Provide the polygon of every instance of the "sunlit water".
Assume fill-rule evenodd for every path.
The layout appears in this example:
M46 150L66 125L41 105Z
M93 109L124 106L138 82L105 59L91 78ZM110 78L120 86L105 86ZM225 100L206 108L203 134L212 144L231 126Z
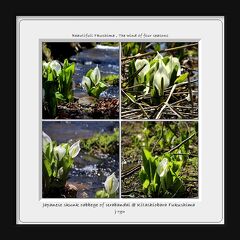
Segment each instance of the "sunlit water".
M82 81L82 78L89 70L94 68L98 65L102 76L110 75L114 74L119 76L119 47L104 46L98 45L96 47L89 49L85 49L70 58L70 60L76 62L75 71L73 76L74 84L74 96L78 97L86 95L86 91L78 86ZM107 90L101 93L100 97L109 98L119 98L119 86L110 86Z
M77 197L82 198L94 198L96 191L100 190L104 187L104 183L107 177L114 172L118 178L119 172L119 154L113 155L103 154L99 156L91 156L81 150L79 154L74 160L74 167L69 174L68 183L75 185L78 189ZM57 141L58 144L65 142L69 142L71 144L78 140L82 138L88 138L92 136L96 133L113 133L114 129L119 127L117 122L107 122L103 121L95 122L80 122L72 121L74 122L53 121L48 122L44 121L43 124L43 131L49 135L51 139Z

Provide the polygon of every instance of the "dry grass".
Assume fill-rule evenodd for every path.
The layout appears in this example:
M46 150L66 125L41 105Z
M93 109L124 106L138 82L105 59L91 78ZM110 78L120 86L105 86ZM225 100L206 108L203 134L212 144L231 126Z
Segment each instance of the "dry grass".
M121 93L122 95L121 118L124 119L193 119L198 120L198 58L189 58L181 63L181 66L184 72L189 72L189 77L185 82L173 85L165 89L164 94L161 98L160 104L154 104L153 98L150 95L150 93L145 95L143 92L137 92L135 86L130 86L129 82L132 80L128 73L129 64L132 58L131 55L129 58L127 57L122 58L122 72L121 81L122 89ZM144 56L145 59L151 58L153 56ZM128 96L134 96L134 99L130 97ZM135 58L143 58L139 56Z

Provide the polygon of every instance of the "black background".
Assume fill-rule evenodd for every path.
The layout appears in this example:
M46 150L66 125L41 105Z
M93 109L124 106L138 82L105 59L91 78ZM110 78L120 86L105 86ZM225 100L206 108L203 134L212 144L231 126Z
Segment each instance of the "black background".
M19 237L20 232L25 237L32 239L37 238L55 239L59 237L79 239L85 238L96 239L121 237L122 239L129 238L136 239L140 237L147 239L155 238L159 239L166 238L170 239L175 238L216 238L218 234L224 237L225 230L231 230L231 234L238 228L232 228L233 224L238 224L239 220L237 214L240 205L237 197L239 190L238 186L234 187L238 182L238 171L237 165L240 160L238 150L239 149L238 132L239 128L237 124L238 119L237 114L239 106L233 107L234 103L240 102L235 98L239 96L237 84L240 82L238 70L240 62L237 59L239 55L238 26L239 18L238 7L228 1L212 3L209 1L179 1L135 2L130 1L77 1L73 2L67 1L33 1L29 3L25 1L11 2L5 3L9 6L2 6L1 11L1 81L0 95L2 100L2 130L0 175L1 179L1 223L2 234L8 234L9 237L15 234ZM16 108L16 16L97 16L214 16L225 16L225 225L219 225L126 225L122 226L116 225L109 226L103 225L32 225L16 225Z

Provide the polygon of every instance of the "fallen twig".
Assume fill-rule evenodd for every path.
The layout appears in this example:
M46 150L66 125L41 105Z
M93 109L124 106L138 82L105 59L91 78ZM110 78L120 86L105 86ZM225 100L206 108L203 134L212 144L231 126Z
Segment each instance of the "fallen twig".
M172 152L178 148L186 142L196 135L196 133L193 134L179 144L173 148L168 151L167 153L171 153Z
M158 52L160 53L168 52L173 51L179 50L180 49L187 48L191 47L196 46L199 44L197 43L193 43L195 44L190 44L177 47L161 50ZM133 59L140 58L147 56L156 54L157 52L155 51L151 52L150 52L142 54L138 54L134 56L124 57L121 59L122 61L129 60Z
M159 119L161 116L163 111L167 105L166 106L166 102L167 104L170 99L172 95L172 94L174 91L176 87L176 85L173 85L172 89L167 99L164 103L164 105L159 112L156 117L156 119Z
M143 107L142 107L140 103L138 103L135 101L133 100L135 99L133 99L126 93L122 90L121 90L129 99L129 100L140 107L144 114L147 118L148 120L149 118Z

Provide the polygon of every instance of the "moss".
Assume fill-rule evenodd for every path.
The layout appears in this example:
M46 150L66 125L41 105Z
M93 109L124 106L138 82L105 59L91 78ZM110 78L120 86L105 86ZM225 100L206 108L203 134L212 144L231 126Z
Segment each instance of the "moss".
M119 137L119 129L114 129L114 133L110 134L108 133L102 133L104 134L98 133L87 139L83 139L81 143L81 148L85 151L86 151L90 154L98 153L107 154L114 154L118 153Z
M101 42L100 44L104 46L117 46L115 47L119 46L119 43L117 42Z
M109 84L112 85L119 85L119 75L117 75L111 74L113 75L108 75L104 77L102 77L102 81L104 81L104 82Z

